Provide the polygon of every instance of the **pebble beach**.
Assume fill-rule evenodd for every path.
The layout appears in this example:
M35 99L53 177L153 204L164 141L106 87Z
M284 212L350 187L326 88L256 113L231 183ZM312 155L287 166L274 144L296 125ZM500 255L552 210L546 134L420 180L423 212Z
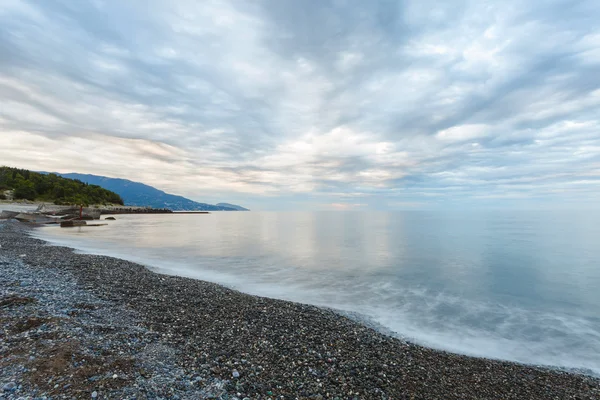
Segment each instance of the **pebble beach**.
M155 273L141 265L110 257L79 254L68 248L53 246L29 236L30 227L14 222L0 222L0 399L407 399L600 399L600 380L590 376L538 367L458 355L423 347L382 333L333 311L307 305L248 295L213 283Z

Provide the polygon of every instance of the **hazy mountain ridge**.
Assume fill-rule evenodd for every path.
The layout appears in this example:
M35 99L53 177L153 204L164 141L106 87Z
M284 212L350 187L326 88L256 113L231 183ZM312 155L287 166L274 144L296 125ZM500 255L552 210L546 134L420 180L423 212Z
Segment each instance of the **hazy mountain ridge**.
M234 209L238 211L249 211L249 210L243 207L229 203L225 203L221 202L222 203L217 203L216 206L230 208Z
M147 206L155 208L168 208L175 211L242 211L247 209L239 206L227 203L220 203L215 205L197 202L181 196L169 194L163 191L142 183L118 178L112 178L88 174L68 173L66 174L57 174L63 177L72 179L76 179L87 183L101 186L118 194L123 198L125 205L134 206Z

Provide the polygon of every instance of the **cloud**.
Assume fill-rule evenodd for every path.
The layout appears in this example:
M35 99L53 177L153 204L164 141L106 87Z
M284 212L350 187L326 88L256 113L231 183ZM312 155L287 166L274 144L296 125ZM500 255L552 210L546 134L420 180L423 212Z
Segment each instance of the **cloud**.
M350 204L348 198L367 198L366 207L394 208L393 204L443 205L447 201L467 204L511 198L558 201L596 197L599 190L600 136L600 74L598 1L586 0L576 2L454 1L443 3L427 1L231 1L123 2L103 0L88 2L5 0L0 8L0 155L1 163L40 170L93 173L138 180L201 200L233 199L257 208L270 208L284 201L292 207L318 208L320 204Z
M440 140L447 141L463 141L470 140L478 138L485 136L486 132L489 131L489 127L484 124L465 124L467 125L456 126L446 129L439 131L436 135Z

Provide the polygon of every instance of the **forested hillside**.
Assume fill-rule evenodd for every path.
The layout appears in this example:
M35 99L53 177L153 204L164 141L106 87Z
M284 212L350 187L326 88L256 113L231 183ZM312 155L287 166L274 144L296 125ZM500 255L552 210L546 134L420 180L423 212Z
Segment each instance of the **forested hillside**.
M123 200L119 195L111 191L105 189L97 185L88 184L78 180L70 179L61 177L55 174L43 174L21 169L6 167L0 167L0 199L6 195L2 194L7 190L12 190L13 199L22 199L52 202L56 204L73 205L114 204L123 205Z

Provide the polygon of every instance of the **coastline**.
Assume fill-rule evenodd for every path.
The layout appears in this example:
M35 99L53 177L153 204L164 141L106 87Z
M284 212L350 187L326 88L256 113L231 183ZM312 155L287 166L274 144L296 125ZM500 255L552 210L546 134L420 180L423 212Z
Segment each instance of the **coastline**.
M52 246L27 234L29 228L9 222L0 222L0 275L2 286L0 322L5 332L0 341L0 395L8 399L45 393L53 398L90 398L95 391L98 398L154 398L293 399L297 398L420 399L590 399L600 398L600 380L587 376L501 361L469 357L427 348L390 337L327 309L244 294L213 283L155 273L138 264L110 257L78 254L69 248ZM70 376L56 384L60 370L39 364L44 355L64 359L61 367ZM18 389L2 392L2 387L12 381ZM29 275L37 283L22 285Z

